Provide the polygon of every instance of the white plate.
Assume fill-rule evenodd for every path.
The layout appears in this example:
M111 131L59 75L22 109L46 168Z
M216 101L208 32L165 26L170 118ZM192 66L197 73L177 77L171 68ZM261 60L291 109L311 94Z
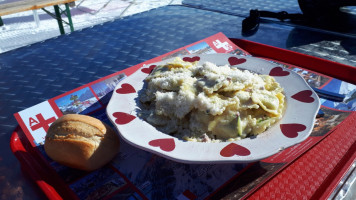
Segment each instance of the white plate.
M233 142L209 143L191 142L183 141L171 136L158 131L151 125L137 116L136 109L138 109L136 102L138 96L137 92L141 90L144 84L144 79L154 66L164 64L171 60L167 60L142 67L136 72L122 81L116 86L111 99L107 107L107 115L116 128L121 136L129 143L137 147L179 162L190 163L214 163L243 162L251 162L263 159L272 155L286 148L301 142L309 136L313 128L316 115L320 106L320 101L317 95L304 80L303 78L294 72L267 61L261 59L250 57L245 57L228 54L209 54L207 55L193 55L185 56L185 59L198 59L201 64L207 61L220 65L230 64L232 66L249 70L261 74L268 74L274 77L284 89L284 93L286 97L286 108L285 113L281 120L266 131L254 138L248 138Z

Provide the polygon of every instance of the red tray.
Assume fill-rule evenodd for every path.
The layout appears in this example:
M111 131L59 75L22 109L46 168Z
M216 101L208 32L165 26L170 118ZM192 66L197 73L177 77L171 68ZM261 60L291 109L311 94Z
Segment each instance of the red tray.
M315 146L307 151L299 158L256 191L249 197L255 199L271 198L280 199L327 199L337 186L356 159L356 112L353 112L349 117L336 127L331 134L330 134ZM295 65L351 83L356 85L356 68L354 67L334 62L311 56L279 48L240 39L230 39L236 44L243 49L255 56L265 57Z
M345 174L356 159L356 123L356 112L353 112L326 137L277 174L271 179L253 190L245 196L255 199L269 198L284 199L312 199L327 198L336 187ZM19 126L14 131L11 138L10 145L13 152L20 162L23 169L40 188L49 199L77 199L77 197L61 179L49 165L31 145ZM240 39L230 39L236 44L243 49L255 56L268 58L298 66L348 82L356 85L356 68L338 63L291 51L262 44ZM233 197L235 192L231 192L227 197Z

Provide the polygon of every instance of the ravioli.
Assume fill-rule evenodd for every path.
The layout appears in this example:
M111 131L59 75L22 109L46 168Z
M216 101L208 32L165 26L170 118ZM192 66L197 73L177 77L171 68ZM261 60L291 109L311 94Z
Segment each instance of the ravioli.
M233 141L261 134L278 121L282 116L285 105L285 97L283 93L283 89L277 81L272 77L268 75L261 75L229 66L230 65L218 66L209 62L199 65L197 61L193 63L185 62L177 57L174 61L165 65L157 66L145 80L144 88L139 93L139 101L141 102L139 116L140 116L159 130L163 132L184 140L202 142L210 142Z

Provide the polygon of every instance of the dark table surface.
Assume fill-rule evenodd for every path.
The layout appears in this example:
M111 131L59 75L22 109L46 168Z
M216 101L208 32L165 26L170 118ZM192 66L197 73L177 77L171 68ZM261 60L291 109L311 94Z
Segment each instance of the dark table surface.
M293 24L289 22L262 21L258 30L254 35L247 37L241 35L241 23L244 18L243 16L200 7L189 3L191 1L184 1L184 6L167 6L145 12L72 33L29 46L0 54L0 144L0 191L2 199L36 199L44 197L36 186L21 172L20 164L9 148L10 137L17 124L13 114L27 108L68 91L105 76L184 46L205 38L220 32L231 38L241 38L315 56L356 67L356 36L351 32L341 32L321 29ZM255 3L249 7L245 4L244 11L263 5L264 1L247 1ZM282 8L273 7L274 11L291 7L287 4ZM198 1L203 5L210 5L208 1ZM298 7L291 3L292 7L298 12Z

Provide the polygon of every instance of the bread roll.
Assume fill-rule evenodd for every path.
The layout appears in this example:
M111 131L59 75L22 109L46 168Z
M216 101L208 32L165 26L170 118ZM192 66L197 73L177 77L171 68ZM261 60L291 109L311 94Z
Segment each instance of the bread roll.
M119 140L118 136L113 129L99 120L89 116L76 114L68 114L61 117L51 124L45 138L45 143L44 145L45 151L50 158L57 162L66 166L83 170L89 171L97 169L108 163L119 151Z

